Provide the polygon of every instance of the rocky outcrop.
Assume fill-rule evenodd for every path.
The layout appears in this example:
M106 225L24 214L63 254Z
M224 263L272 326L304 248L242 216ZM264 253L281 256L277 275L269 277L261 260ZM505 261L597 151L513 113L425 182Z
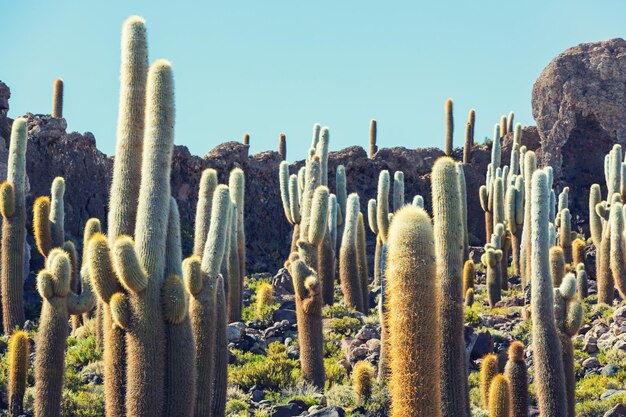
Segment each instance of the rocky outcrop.
M543 164L553 166L556 178L561 186L570 186L572 193L576 198L573 212L583 213L587 217L586 202L590 185L595 182L603 183L604 156L616 142L626 146L626 41L622 39L612 39L606 41L583 44L567 49L548 64L534 84L532 95L532 110L541 139L543 154Z

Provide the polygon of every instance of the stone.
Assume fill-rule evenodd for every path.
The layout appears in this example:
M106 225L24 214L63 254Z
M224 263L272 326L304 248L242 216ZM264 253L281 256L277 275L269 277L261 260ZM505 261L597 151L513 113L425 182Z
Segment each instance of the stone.
M586 359L585 359L582 364L583 368L590 369L592 369L599 368L601 365L599 361L596 357L590 357Z
M494 351L494 342L492 336L488 330L478 331L476 341L473 347L471 354L471 359L477 359L481 358L485 355Z
M241 322L237 322L227 325L227 337L229 343L235 343L240 342L243 338L246 332L246 325Z
M369 323L363 326L356 335L355 338L360 340L365 341L376 338L376 339L380 339L380 331L379 326Z
M626 404L618 404L610 410L605 413L603 417L626 417Z
M598 173L603 173L604 156L616 142L626 146L626 40L617 38L604 41L583 44L567 49L552 60L542 72L532 88L532 111L541 138L542 160L540 166L553 166L555 182L562 186L570 186L572 195L588 195L589 186L598 180ZM581 216L586 212L587 201L582 198L570 201L570 209ZM584 155L585 169L580 169L580 155Z
M622 325L626 325L626 305L617 308L613 313L612 317L616 324L620 326Z
M271 417L290 417L299 415L300 413L299 407L295 404L287 404L283 405L276 405L271 408L270 413Z
M343 408L336 406L332 407L329 407L318 410L313 412L309 414L309 417L343 417L345 416L345 412Z
M273 312L272 316L273 322L279 322L286 321L291 324L295 324L297 322L295 310L279 308Z

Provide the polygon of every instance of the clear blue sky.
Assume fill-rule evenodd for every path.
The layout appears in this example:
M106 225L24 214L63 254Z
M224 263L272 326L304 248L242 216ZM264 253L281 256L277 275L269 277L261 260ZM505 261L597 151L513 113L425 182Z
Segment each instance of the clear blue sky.
M455 103L455 144L461 145L468 109L477 108L477 141L490 134L499 116L513 110L519 123L531 124L531 90L535 79L552 58L565 49L580 43L625 36L626 0L517 1L505 2L492 0L432 2L330 1L259 0L251 1L166 1L160 0L106 1L63 0L30 2L4 1L0 18L0 37L3 41L0 78L12 88L10 117L29 112L50 113L52 80L59 75L66 81L64 114L70 131L93 131L99 148L109 155L114 149L118 94L120 27L127 15L138 14L146 18L149 37L150 60L166 57L173 62L176 85L176 143L187 145L194 154L204 155L221 141L240 140L244 132L250 132L252 153L276 148L280 131L287 134L289 160L302 159L310 142L311 127L315 121L330 126L332 151L355 143L367 147L369 119L376 118L379 124L379 147L402 146L411 147L442 146L444 134L443 102L451 96Z

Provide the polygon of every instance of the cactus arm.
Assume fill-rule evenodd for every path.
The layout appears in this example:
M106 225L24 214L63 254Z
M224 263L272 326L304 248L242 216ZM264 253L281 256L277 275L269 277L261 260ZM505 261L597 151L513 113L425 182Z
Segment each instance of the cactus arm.
M387 243L387 238L389 227L389 194L390 178L389 173L386 169L380 172L379 177L377 195L377 223L380 237L383 243Z
M200 181L198 201L196 209L195 220L194 241L193 254L198 256L202 255L211 220L210 218L213 194L218 183L217 172L213 169L207 169L202 172Z

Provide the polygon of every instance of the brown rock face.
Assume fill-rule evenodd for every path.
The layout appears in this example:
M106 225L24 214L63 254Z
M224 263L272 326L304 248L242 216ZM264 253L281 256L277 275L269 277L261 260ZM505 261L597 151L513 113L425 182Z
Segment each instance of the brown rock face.
M590 185L595 182L603 183L604 156L616 142L626 146L626 41L618 38L600 42L582 44L566 50L558 56L544 69L534 85L532 95L532 109L540 136L543 153L542 164L552 166L560 185L570 187L575 198L573 212L587 216L586 202Z
M8 139L10 131L8 122L7 115L9 108L10 89L6 84L0 81L0 138Z

